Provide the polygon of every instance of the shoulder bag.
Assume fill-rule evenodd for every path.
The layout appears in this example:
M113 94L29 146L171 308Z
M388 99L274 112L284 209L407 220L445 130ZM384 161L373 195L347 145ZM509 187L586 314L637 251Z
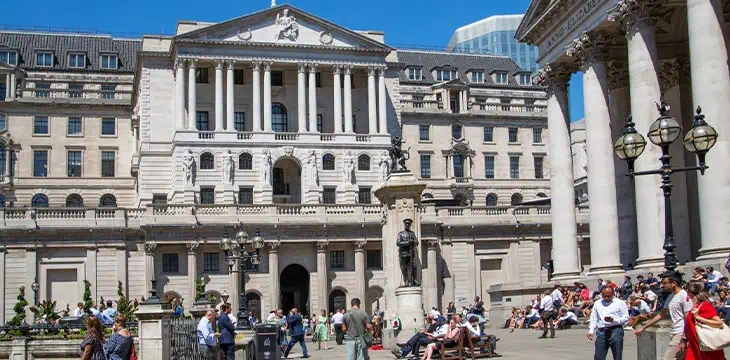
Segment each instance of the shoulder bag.
M699 342L700 349L702 352L720 350L730 346L730 329L727 325L723 323L721 328L715 328L695 321L697 335Z
M365 344L366 348L370 348L373 344L373 337L370 333L366 331L364 334L360 332L358 328L355 325L355 329L358 334L358 336L362 339Z

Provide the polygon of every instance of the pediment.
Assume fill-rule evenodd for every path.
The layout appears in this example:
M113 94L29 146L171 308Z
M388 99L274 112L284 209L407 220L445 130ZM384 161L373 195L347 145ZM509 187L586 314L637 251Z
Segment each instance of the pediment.
M532 0L516 32L516 36L518 39L524 36L526 31L530 28L533 23L542 15L551 3L558 2L555 0Z
M191 40L219 42L233 42L257 44L282 45L297 45L382 51L392 51L390 47L368 37L298 9L288 4L279 6L219 23L210 25L176 36L180 40Z

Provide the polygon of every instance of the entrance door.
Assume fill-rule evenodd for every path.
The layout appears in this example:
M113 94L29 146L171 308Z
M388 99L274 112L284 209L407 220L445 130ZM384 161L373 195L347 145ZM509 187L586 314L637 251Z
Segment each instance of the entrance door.
M293 308L297 308L300 314L310 315L309 306L309 273L304 267L298 264L292 264L284 268L280 276L280 286L281 290L280 299L281 308L286 315Z
M246 294L246 298L248 306L248 311L253 312L257 320L262 320L261 313L261 303L260 296L256 293L251 293L253 292Z
M347 309L347 305L346 296L342 290L336 289L330 293L329 298L329 312L333 312L340 309Z

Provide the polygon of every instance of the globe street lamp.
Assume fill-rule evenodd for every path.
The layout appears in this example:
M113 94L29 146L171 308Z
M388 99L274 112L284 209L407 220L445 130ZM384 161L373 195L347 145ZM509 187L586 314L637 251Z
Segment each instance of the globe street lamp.
M634 162L644 152L646 145L646 139L636 131L630 115L627 121L623 134L616 142L614 150L617 157L628 162L628 175L633 182L634 176L653 175L661 175L664 198L664 209L665 235L663 248L665 252L664 257L666 275L676 272L677 262L675 250L676 246L673 236L671 201L672 175L678 172L699 171L702 176L708 167L705 162L705 155L715 145L718 135L715 129L706 123L700 107L697 107L692 126L684 138L684 144L687 150L695 154L698 159L699 166L674 168L671 165L671 157L669 153L669 147L681 134L682 128L675 118L669 116L670 106L663 101L661 105L656 104L661 116L651 125L647 135L650 141L662 149L661 164L660 169L634 172Z
M38 297L39 285L36 278L33 283L32 282L31 288L34 293L34 305L38 305L39 304Z
M219 247L224 251L229 269L232 273L239 272L241 277L241 291L239 294L239 311L237 317L237 330L246 330L250 329L250 325L248 321L248 308L246 299L245 280L245 274L249 269L247 265L249 262L255 270L260 263L260 251L264 245L264 241L258 226L254 238L250 239L248 234L243 229L243 225L239 223L239 230L235 235L235 239L231 240L228 235L228 230L224 227L224 234ZM239 266L237 270L235 265L238 261Z

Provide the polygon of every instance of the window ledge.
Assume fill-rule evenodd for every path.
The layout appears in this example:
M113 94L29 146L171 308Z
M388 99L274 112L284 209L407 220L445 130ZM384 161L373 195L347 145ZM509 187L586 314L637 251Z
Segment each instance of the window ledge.
M67 134L67 137L72 138L82 138L85 136L82 134Z
M49 137L51 136L50 133L44 134L37 134L35 133L31 136L36 137Z
M496 142L492 141L488 142L489 141L485 141L484 140L483 145L496 145Z
M534 143L531 145L536 146L545 146L545 143L543 142L539 143Z
M418 143L423 144L433 144L433 141L431 140L419 140Z
M521 145L521 143L519 142L509 142L508 145Z
M119 137L115 134L116 135L100 135L101 138L115 138Z

